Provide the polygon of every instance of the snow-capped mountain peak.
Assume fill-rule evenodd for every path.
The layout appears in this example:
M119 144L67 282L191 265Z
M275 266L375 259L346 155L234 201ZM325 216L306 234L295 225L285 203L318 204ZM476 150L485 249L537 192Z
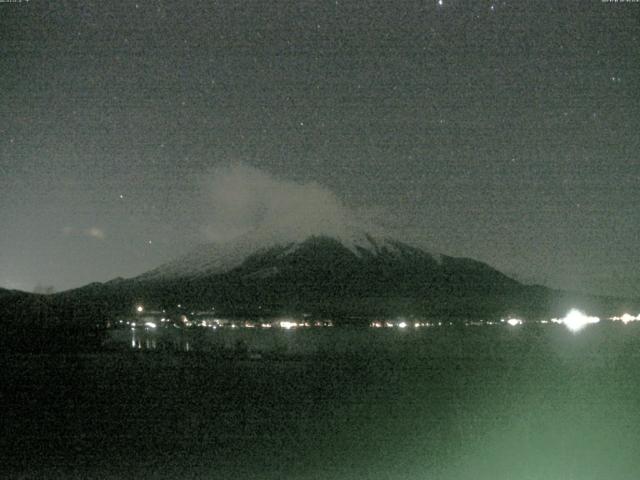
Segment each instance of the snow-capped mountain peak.
M252 231L232 241L200 245L187 254L165 264L138 277L141 280L165 280L175 278L198 277L226 273L241 265L250 256L274 249L280 249L278 255L282 257L293 254L313 238L327 238L336 241L357 257L376 256L383 254L400 256L408 250L418 251L433 258L436 262L440 263L441 255L431 253L395 240L386 235L372 234L358 227L345 227L330 234L294 235L290 235L286 240L281 236L275 236L266 231Z

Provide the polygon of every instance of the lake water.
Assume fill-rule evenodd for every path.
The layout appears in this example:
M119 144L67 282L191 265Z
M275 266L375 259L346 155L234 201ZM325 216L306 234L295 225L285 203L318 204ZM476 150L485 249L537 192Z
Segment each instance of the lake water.
M200 334L177 332L163 338L161 332L120 330L112 341L123 349L94 355L2 356L0 462L3 478L274 479L591 479L637 479L640 469L640 329L637 325L599 324L573 335L561 326L444 328L413 331L337 328L283 331L243 330Z

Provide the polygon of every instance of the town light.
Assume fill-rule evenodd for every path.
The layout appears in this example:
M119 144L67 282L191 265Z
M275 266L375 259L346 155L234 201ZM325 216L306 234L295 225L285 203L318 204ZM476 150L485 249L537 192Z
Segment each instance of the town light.
M597 323L601 320L597 317L593 317L585 315L584 313L576 309L572 309L561 321L570 331L575 332L582 330L585 326L589 324Z
M640 314L636 317L628 313L624 313L622 316L618 317L617 316L611 317L611 320L616 321L620 321L624 323L625 325L628 323L640 320Z

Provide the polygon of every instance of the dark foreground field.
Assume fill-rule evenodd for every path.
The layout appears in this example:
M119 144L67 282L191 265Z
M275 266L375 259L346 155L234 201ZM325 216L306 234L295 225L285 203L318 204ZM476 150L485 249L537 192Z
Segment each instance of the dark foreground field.
M442 328L411 332L332 329L338 346L348 337L350 349L325 347L308 355L287 355L284 347L278 355L257 360L209 353L127 352L80 355L27 356L7 355L1 358L0 474L1 478L154 479L507 479L530 480L577 479L637 479L640 471L640 329L633 325L596 325L574 335L557 326L529 327ZM294 342L305 342L302 332L286 332Z

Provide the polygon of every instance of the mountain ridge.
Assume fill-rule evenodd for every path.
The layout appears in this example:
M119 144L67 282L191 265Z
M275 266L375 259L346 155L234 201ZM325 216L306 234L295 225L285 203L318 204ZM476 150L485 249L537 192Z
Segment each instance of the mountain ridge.
M370 252L377 252L383 249L391 250L399 248L409 248L427 253L439 260L440 254L428 252L393 239L389 236L372 234L361 229L352 227L343 229L340 233L332 234L312 234L294 239L280 239L272 237L259 231L252 231L231 242L201 244L188 253L133 278L141 280L158 279L166 279L186 277L194 277L224 273L241 265L245 259L259 252L281 247L296 248L312 238L334 238L356 255L365 255Z
M380 237L365 233L349 240L327 235L311 235L299 242L278 243L257 249L243 258L228 263L226 268L208 269L212 265L218 267L224 264L216 259L212 263L207 255L214 247L206 246L146 273L125 281L123 286L141 292L140 297L162 299L163 305L188 303L200 308L210 304L220 305L222 310L242 314L259 310L265 312L309 310L326 313L388 313L403 304L402 310L425 311L425 304L430 298L437 307L431 306L430 311L445 314L448 309L441 306L456 297L456 304L465 297L487 295L506 295L520 289L522 285L482 262L432 253L389 237ZM184 267L190 264L206 267L193 270Z
M235 257L225 258L229 250L216 250L215 245L204 245L182 257L133 278L117 278L104 283L92 283L79 288L51 295L37 296L33 294L0 297L0 308L8 319L45 319L59 323L67 321L94 324L133 314L134 306L142 304L149 310L164 310L174 315L187 308L191 311L215 311L218 315L237 316L272 316L300 313L337 318L409 315L455 319L497 319L508 316L535 319L559 317L571 308L580 307L595 315L619 314L638 303L630 300L570 293L535 285L525 285L484 263L472 259L436 254L387 236L382 237L362 232L355 236L310 235L299 241L275 241L268 246L249 238L230 246Z

